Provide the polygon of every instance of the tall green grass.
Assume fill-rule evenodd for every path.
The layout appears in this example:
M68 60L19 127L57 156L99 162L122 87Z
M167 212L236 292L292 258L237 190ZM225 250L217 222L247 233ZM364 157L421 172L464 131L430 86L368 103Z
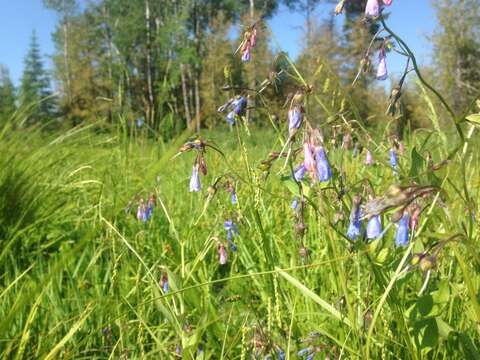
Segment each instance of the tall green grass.
M275 164L266 180L259 165L269 152L280 147L276 135L266 129L240 126L232 131L226 129L202 134L223 150L225 157L214 151L207 150L208 175L202 178L202 193L188 193L188 185L194 153L187 153L170 160L186 137L164 144L120 125L118 129L100 134L91 127L79 128L60 135L47 135L40 130L20 128L2 132L0 147L0 357L18 359L175 359L175 347L180 344L184 359L248 359L259 350L259 359L281 347L289 360L297 358L296 352L307 346L316 346L331 358L370 359L473 359L480 358L479 230L476 218L480 179L477 146L471 143L465 152L454 152L455 144L443 142L443 136L425 129L410 135L406 153L400 157L400 178L394 177L388 165L387 147L381 145L373 152L378 164L371 168L363 166L363 155L354 159L351 152L329 147L329 159L334 169L334 187L338 187L340 170L344 175L346 195L340 204L332 187L316 185L308 195L311 202L306 211L308 259L300 257L294 226L294 211L289 207L294 194L277 173L282 164ZM423 214L414 242L407 248L393 247L394 225L378 241L349 243L345 237L351 198L367 179L379 195L393 184L437 184L442 190ZM226 240L222 222L235 213L240 232L237 254L230 251L227 266L218 265L216 242ZM410 251L417 253L457 234L438 254L436 266L429 272L404 270L410 261ZM152 220L142 224L125 211L128 202L155 193L158 201ZM214 198L207 200L207 186L219 175L227 173L237 180L238 205L230 205L228 192L220 190ZM433 173L424 158L428 150L436 163L450 156L450 163ZM168 272L171 291L165 295L159 286L162 272ZM332 219L340 209L347 218L333 226ZM312 332L318 333L313 343L301 342ZM383 226L390 224L389 215L383 215Z

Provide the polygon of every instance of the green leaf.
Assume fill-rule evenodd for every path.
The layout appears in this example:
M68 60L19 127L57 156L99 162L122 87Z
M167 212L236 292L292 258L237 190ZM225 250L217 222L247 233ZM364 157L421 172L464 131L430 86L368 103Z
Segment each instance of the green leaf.
M353 327L349 320L331 305L321 298L316 294L301 283L295 278L290 275L284 271L277 268L276 269L277 272L301 292L304 296L309 298L319 305L330 315L339 320L350 327Z
M420 349L424 350L428 350L435 347L437 345L439 336L439 331L437 323L435 318L430 318L416 322L413 331L413 333L416 339L417 345Z
M409 177L416 178L421 171L422 171L424 167L425 161L422 156L418 153L415 147L412 149L411 156L411 166L409 174Z
M464 359L480 360L480 354L473 342L468 335L461 333L456 334L458 335L459 341L461 345L461 349L463 350L465 356Z
M449 334L454 330L448 324L439 317L436 317L435 319L436 321L440 337L444 338L448 338Z
M290 176L286 176L281 178L283 185L286 186L289 191L295 195L299 196L300 195L298 185Z

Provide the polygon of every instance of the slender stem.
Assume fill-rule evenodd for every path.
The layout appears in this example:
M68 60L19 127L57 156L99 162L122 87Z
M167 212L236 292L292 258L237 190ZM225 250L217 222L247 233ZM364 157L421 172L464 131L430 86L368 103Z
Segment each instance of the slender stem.
M383 17L380 17L380 21L387 32L394 37L397 41L406 51L410 57L415 72L421 83L431 91L432 91L442 104L451 116L457 132L461 139L462 143L465 142L464 134L461 128L456 119L457 119L456 115L452 109L445 100L440 93L423 78L419 70L417 62L415 56L406 43L387 26Z

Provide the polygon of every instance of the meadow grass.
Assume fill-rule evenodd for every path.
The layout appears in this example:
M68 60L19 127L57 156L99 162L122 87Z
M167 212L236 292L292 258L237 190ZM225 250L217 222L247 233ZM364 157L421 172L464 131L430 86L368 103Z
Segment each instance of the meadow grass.
M224 359L277 358L281 348L288 360L298 358L297 352L307 347L318 352L318 358L371 359L477 359L480 331L478 226L476 220L480 175L479 158L475 142L457 151L454 138L426 130L411 133L399 161L399 177L394 175L388 163L388 149L380 138L372 151L377 165L365 167L363 153L354 159L352 152L329 144L328 155L334 174L332 182L306 187L307 203L305 213L307 257L299 255L299 243L295 228L295 211L289 207L297 191L287 169L278 175L284 160L277 160L268 176L258 167L272 149L278 151L282 144L276 134L265 128L241 125L236 128L211 131L200 135L217 145L225 156L209 148L206 155L208 174L202 178L202 192L190 194L188 187L194 154L189 152L172 159L187 135L165 144L126 127L104 131L88 126L53 135L23 128L2 130L0 148L0 355L10 359L174 359L177 346L185 359ZM394 247L395 226L387 213L381 217L386 231L381 239L350 241L345 237L353 194L364 189L367 181L379 196L394 184L438 185L443 190L425 199L426 206L413 239L407 247ZM228 251L228 263L222 266L218 263L217 244L227 240L223 222L231 217L237 222L240 234L235 240L238 252ZM228 174L234 181L239 203L231 205L230 194L222 189L209 198L207 188L221 174ZM150 221L138 222L134 215L138 199L154 193L158 201ZM441 244L430 272L411 265L411 254L426 251ZM449 157L450 161L435 172L424 159L429 151L435 164ZM167 272L170 289L166 294L161 287L161 273ZM133 200L133 214L124 210ZM344 197L337 197L343 186ZM344 215L334 222L336 213Z

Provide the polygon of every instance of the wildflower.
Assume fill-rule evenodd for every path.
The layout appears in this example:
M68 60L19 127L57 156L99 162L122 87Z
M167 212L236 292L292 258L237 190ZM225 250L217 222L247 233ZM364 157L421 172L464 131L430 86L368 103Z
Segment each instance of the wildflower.
M150 219L153 213L153 209L155 204L155 199L154 195L151 195L148 200L146 209L144 215L144 221L146 221Z
M297 209L298 205L298 198L297 200L296 196L292 202L291 207L293 209Z
M297 182L302 180L304 178L305 172L305 168L303 164L302 164L294 170L293 178L294 176L294 178Z
M307 360L312 360L315 356L316 352L314 352L310 354L304 359Z
M198 164L194 164L192 170L192 174L190 179L189 190L191 192L199 192L201 188L200 177L199 179L198 168Z
M384 48L382 47L379 52L379 58L376 76L377 81L378 80L386 80L388 76L388 73L386 61L386 53Z
M375 18L379 16L380 14L380 6L378 2L378 0L368 0L366 6L365 11L365 15L366 17Z
M314 157L312 152L312 148L310 144L306 141L303 146L304 148L304 160L303 164L305 169L310 172L314 173L316 165Z
M239 236L239 233L237 225L231 220L226 220L224 223L224 228L227 232L227 240L233 252L237 251L237 246L232 242L233 235L238 236Z
M280 360L284 360L286 359L286 355L284 351L280 348L278 347L276 351L278 356L278 359Z
M242 43L239 48L240 49L242 54L242 59L241 57L242 62L246 62L250 61L250 54L251 48L255 47L256 45L256 39L257 35L256 24L255 24L247 30L244 35L244 39Z
M396 231L395 240L396 247L397 246L404 246L408 245L409 237L409 220L410 216L406 212L400 220Z
M228 257L227 252L224 245L223 244L219 244L217 249L219 257L219 263L220 265L224 265L227 263Z
M245 97L241 95L221 106L217 111L222 112L227 108L231 108L232 110L227 114L226 119L229 124L233 126L237 123L236 122L235 117L243 115L247 105L247 101Z
M176 356L181 357L182 353L182 350L181 345L177 344L176 346L175 353Z
M320 182L326 182L330 180L332 176L331 170L324 150L322 146L317 150L316 155L316 160L317 176Z
M297 352L297 356L302 356L308 354L314 350L313 347L309 346L309 347L304 348Z
M233 205L237 204L237 197L234 186L228 180L226 187L226 191L230 193L231 195L231 202Z
M367 149L366 153L365 164L369 166L374 164L374 161L373 156L370 150Z
M144 199L142 198L140 198L138 208L137 206L137 210L136 217L137 215L137 220L141 221L145 221L145 215L146 207L145 209Z
M398 163L397 154L395 150L396 149L391 148L389 152L389 162L392 167L393 170L395 175L397 174L397 169Z
M302 107L298 106L296 106L288 110L289 133L290 138L291 137L295 134L297 129L299 129L302 123L303 117L303 111Z
M250 61L250 45L246 46L242 52L242 54L241 61L245 63Z
M374 239L378 238L381 234L382 233L382 229L381 220L379 215L373 215L369 220L367 226L366 233L367 239Z
M360 235L361 231L361 211L360 207L361 199L359 195L358 194L354 196L353 201L350 217L350 223L347 232L347 237L352 240L354 240Z
M165 294L169 292L169 288L168 275L166 272L163 272L160 281L160 286L162 287L163 291Z

